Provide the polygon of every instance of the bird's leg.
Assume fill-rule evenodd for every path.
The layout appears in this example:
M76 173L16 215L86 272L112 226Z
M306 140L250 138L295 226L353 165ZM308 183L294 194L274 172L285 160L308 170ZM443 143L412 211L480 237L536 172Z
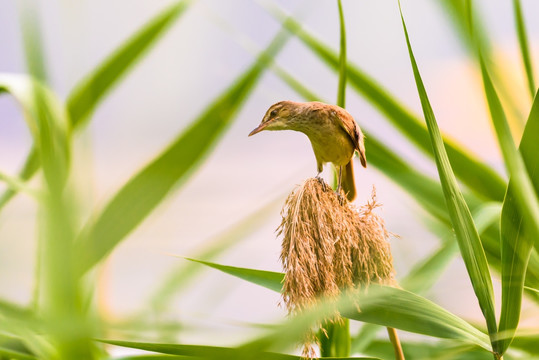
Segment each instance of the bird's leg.
M341 188L342 172L342 166L339 166L338 179L337 184L337 188L336 190L339 195L341 192Z
M337 187L336 192L338 197L341 204L342 205L344 205L345 201L345 197L341 194L341 190L342 172L342 166L339 166L339 169L337 183Z
M315 178L315 179L319 180L318 181L322 187L323 191L327 191L327 185L321 176L321 174L323 170L323 165L320 163L318 163L317 166L317 174Z

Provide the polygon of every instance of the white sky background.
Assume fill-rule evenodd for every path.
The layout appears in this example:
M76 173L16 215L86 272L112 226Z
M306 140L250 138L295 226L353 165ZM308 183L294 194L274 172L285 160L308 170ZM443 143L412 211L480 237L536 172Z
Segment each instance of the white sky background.
M216 22L216 16L261 50L279 29L279 24L252 0L198 0L98 108L88 129L76 140L81 154L76 165L84 191L81 201L89 212L103 206L130 176L155 156L253 61L253 54L240 45L235 37ZM246 138L271 104L284 99L301 100L269 70L243 107L229 131L190 180L152 213L110 256L102 283L111 315L118 318L141 310L168 270L183 260L168 255L194 256L205 241L316 172L315 159L306 136L291 132L265 133ZM430 0L403 0L403 8L415 54L441 128L502 171L502 165L486 112L475 65L462 49L440 7ZM112 1L48 0L39 5L48 68L53 88L64 98L75 83L170 1L116 0ZM349 60L360 66L419 115L421 111L406 50L396 1L344 1ZM275 322L283 316L276 294L214 271L206 271L194 287L177 300L177 315L214 333L186 332L181 340L215 343L215 333L223 344L240 339L241 333L233 324ZM392 243L397 276L404 276L410 267L437 246L436 238L426 231L421 220L424 214L413 201L372 166L365 170L356 165L356 175L361 201L367 199L374 183L389 230L401 236ZM35 246L35 207L31 200L21 195L0 213L0 297L25 304L31 297ZM478 1L499 62L516 82L514 91L522 94L524 106L528 106L514 27L510 0ZM331 102L336 100L337 77L296 39L291 39L276 61L316 93ZM278 208L265 226L218 259L219 263L279 271L279 242L273 233L280 220ZM0 99L0 170L15 174L32 144L18 109L12 100L3 95ZM480 321L481 315L461 261L454 261L428 296L452 312ZM347 108L361 126L389 142L403 156L434 176L434 168L417 153L353 90L347 91ZM339 30L336 1L280 1L276 1L290 12L310 4L301 20L308 30L334 48L338 48ZM0 0L0 72L25 72L25 67L15 1ZM539 57L539 24L529 14L539 14L539 1L528 0L523 2L536 70Z

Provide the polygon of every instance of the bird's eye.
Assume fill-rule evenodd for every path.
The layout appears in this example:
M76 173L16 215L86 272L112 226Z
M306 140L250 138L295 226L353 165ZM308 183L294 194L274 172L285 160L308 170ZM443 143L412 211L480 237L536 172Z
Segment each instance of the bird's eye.
M271 119L272 118L276 116L277 114L277 110L272 110L270 114Z

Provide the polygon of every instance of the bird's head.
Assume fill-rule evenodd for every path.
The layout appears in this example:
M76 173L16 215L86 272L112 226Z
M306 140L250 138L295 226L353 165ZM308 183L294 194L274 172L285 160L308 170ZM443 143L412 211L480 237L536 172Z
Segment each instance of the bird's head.
M281 101L271 106L267 111L259 126L254 129L248 136L251 136L264 130L279 130L294 129L294 122L300 111L301 103L298 103L290 101Z

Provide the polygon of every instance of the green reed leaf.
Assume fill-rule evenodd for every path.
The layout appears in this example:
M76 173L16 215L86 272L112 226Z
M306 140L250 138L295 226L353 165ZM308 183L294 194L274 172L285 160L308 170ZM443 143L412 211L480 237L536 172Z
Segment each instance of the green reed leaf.
M223 347L199 345L167 344L151 343L105 340L100 340L101 342L113 345L167 354L195 357L201 359L239 359L282 360L289 360L302 359L298 356L268 352L245 351L247 350L240 348ZM348 359L370 359L375 360L379 358L367 357L333 357L331 358L319 358L322 359L347 360Z
M383 286L371 285L367 293L353 299L353 303L362 310L358 312L355 306L342 310L341 314L347 318L390 327L425 335L443 338L450 338L473 343L489 350L488 337L463 320L428 300L412 293L404 290ZM272 290L280 292L284 274L259 270L228 266L205 262L200 263Z
M522 61L525 70L528 87L532 98L533 98L537 90L534 79L534 73L531 58L525 24L521 6L520 0L513 0L513 5L515 20L515 25L516 25L519 43Z
M80 272L84 273L101 260L157 206L178 183L183 183L211 150L232 122L238 110L252 90L272 57L279 52L287 38L286 33L280 32L268 47L243 74L194 121L188 129L184 131L159 155L127 182L91 223L87 224L77 248Z
M281 292L282 288L282 282L284 278L282 273L244 268L222 265L216 263L187 258L187 260L199 263L237 277L264 287L277 292Z
M347 61L346 38L346 30L342 2L341 0L338 0L339 21L340 25L340 42L339 65L339 79L338 86L337 105L343 108L345 107L346 84L347 82Z
M519 322L523 290L529 261L536 234L530 229L527 221L520 210L516 195L518 184L511 177L503 207L501 222L502 288L502 307L499 328L502 338L502 350L508 349ZM525 167L525 171L529 174L535 194L539 194L539 164L537 134L539 134L539 96L536 96L520 144L520 154ZM539 217L534 220L539 223Z
M4 358L12 360L37 360L38 358L29 354L23 353L6 348L0 346L0 358Z
M448 157L444 145L439 129L414 57L402 11L401 17L412 68L425 118L431 138L437 166L449 213L456 235L461 253L469 275L474 291L477 297L483 314L485 318L495 352L497 348L495 339L497 329L494 306L494 300L492 284L486 256L471 214L459 188Z
M18 101L24 111L25 119L33 139L34 145L37 149L35 153L39 158L43 166L45 177L49 186L57 190L61 190L67 178L69 162L69 121L63 104L51 90L39 82L28 76L11 74L0 74L0 93L9 93Z

